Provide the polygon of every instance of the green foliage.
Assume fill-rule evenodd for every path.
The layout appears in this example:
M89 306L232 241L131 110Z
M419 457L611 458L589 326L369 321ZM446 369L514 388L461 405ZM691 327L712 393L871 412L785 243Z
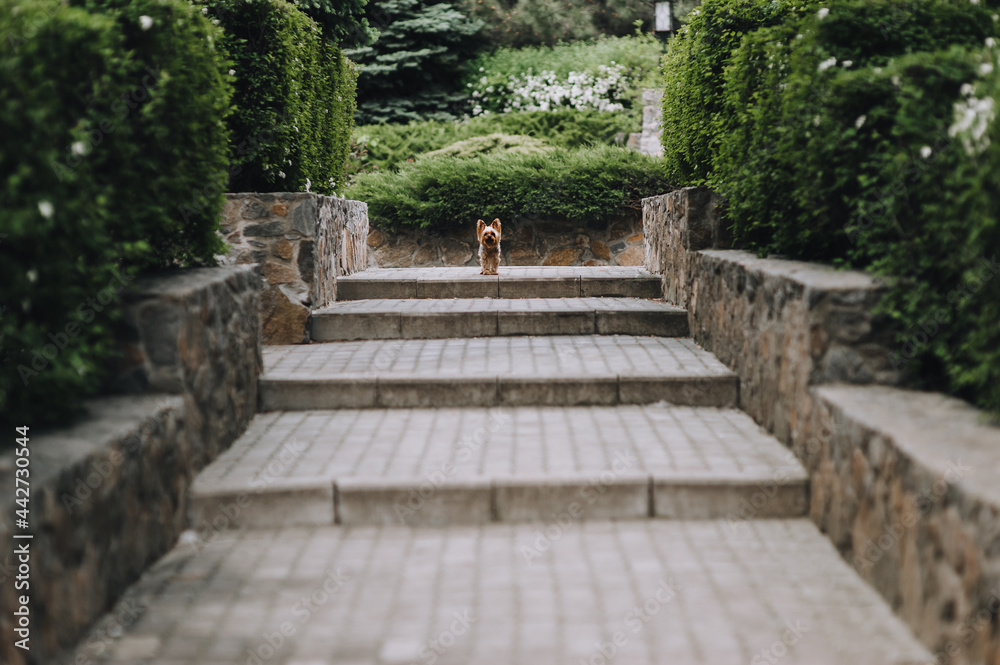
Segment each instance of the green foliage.
M522 154L539 154L549 152L556 149L545 141L528 136L495 133L490 135L474 137L457 142L443 148L426 153L422 157L423 159L444 157L459 158L465 158L483 154L488 154L502 152Z
M641 116L641 100L642 87L659 87L659 60L663 49L660 43L653 35L636 35L632 36L601 38L576 42L559 43L555 45L519 48L500 48L490 53L481 54L469 63L465 72L466 88L492 92L495 98L483 108L494 111L504 107L504 92L509 86L511 77L518 77L530 73L552 72L558 80L566 80L571 72L583 73L594 76L603 75L601 68L616 65L624 67L624 76L630 91L626 98L626 107Z
M582 223L605 221L619 214L624 207L639 208L641 198L670 190L657 159L623 148L596 146L569 151L562 150L533 155L498 153L463 159L448 158L422 159L398 171L357 175L346 196L368 202L370 219L375 226L393 229L405 224L442 230L472 223L478 218L499 217L503 221L526 214L577 220Z
M730 117L723 110L723 95L724 71L744 35L764 26L774 25L786 17L794 0L709 0L690 13L689 20L670 41L663 59L663 108L661 126L665 165L669 177L686 185L701 184L710 179L713 156L719 148L724 125Z
M979 50L1000 36L992 9L962 0L831 0L821 8L811 2L788 8L783 22L747 32L723 62L722 77L703 78L702 99L710 98L717 109L714 119L704 123L700 145L710 147L689 164L689 173L710 178L726 199L725 213L739 245L758 251L869 269L893 277L895 285L883 300L882 311L895 325L899 335L891 363L909 374L916 386L952 392L1000 414L1000 282L995 255L1000 246L997 224L1000 195L995 175L1000 165L1000 128L993 112L1000 98L996 49ZM665 105L681 115L679 95L667 93ZM719 26L702 25L703 32L720 32ZM708 16L715 3L710 0L702 8Z
M487 2L476 0L464 0L463 7L466 13L485 22L484 34L492 44L517 47L589 39L602 35L619 36L631 34L638 20L650 27L653 20L653 3L646 0L599 0L584 2L568 2L564 0L494 0Z
M211 0L206 7L209 15L220 21L225 31L224 46L234 60L234 111L229 122L231 134L229 191L299 191L308 187L315 192L331 195L343 188L344 166L348 155L355 103L355 74L350 63L337 46L323 39L316 23L285 0Z
M229 65L215 47L222 33L185 0L123 0L116 2L80 2L76 8L51 0L0 1L0 153L0 302L4 306L0 320L0 420L36 426L63 421L79 409L80 400L100 389L112 347L112 330L119 315L118 294L136 269L182 264L210 264L222 246L216 232L223 202L227 137L225 122L231 92L225 74ZM184 218L175 206L198 188L198 209Z
M639 127L633 118L622 114L564 109L550 112L542 111L484 115L460 122L423 121L400 126L391 124L358 126L355 130L356 141L361 152L348 166L354 172L372 169L389 169L423 154L475 136L484 136L497 133L530 136L564 148L577 148L594 143L611 144L621 135L639 131Z
M348 55L359 64L357 118L359 123L404 122L427 119L449 120L465 111L466 99L458 84L462 71L462 64L469 59L480 45L478 34L482 26L480 21L470 19L449 4L432 0L374 0L368 9L381 33L375 44L349 51Z
M325 38L335 43L346 46L363 46L372 42L378 37L378 31L371 26L365 14L365 7L368 0L293 0L294 5L315 20L322 29Z

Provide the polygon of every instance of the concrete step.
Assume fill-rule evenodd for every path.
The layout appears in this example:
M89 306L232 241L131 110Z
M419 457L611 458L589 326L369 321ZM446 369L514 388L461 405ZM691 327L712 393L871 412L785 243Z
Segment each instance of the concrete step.
M337 278L337 300L429 298L551 298L608 297L662 298L661 278L637 267L600 266L596 267L556 267L524 266L520 267L501 267L498 276L484 276L474 267L400 268L373 269Z
M680 337L689 335L686 311L660 301L631 298L580 297L574 298L503 299L495 298L459 299L401 299L345 301L313 312L311 320L311 336L314 341L331 341L370 339L470 337L520 335L566 335L609 334L650 335Z
M724 518L734 525L750 519L803 516L807 506L807 473L791 453L740 410L660 405L641 406L342 410L259 413L246 433L196 478L191 494L191 524L213 524L221 514L230 527L275 527L288 524L363 524L437 526L467 523L545 521L566 513L573 519Z
M727 407L737 404L738 376L689 339L592 335L578 336L456 338L436 340L373 340L265 347L264 373L259 382L261 411L383 407L388 408L478 406L554 405L558 406L636 404L664 401L682 405Z
M208 534L207 544L190 532L131 589L126 599L101 622L115 639L83 641L73 662L147 663L193 665L252 662L319 665L435 663L439 665L664 665L719 665L773 663L784 665L906 665L935 662L881 597L859 577L808 519L756 521L734 529L723 521L648 521L474 526L433 529L394 527L288 527L272 531L236 530Z

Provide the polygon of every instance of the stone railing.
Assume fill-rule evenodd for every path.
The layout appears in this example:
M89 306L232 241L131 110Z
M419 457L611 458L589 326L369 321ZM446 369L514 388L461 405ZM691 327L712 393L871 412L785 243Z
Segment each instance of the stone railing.
M811 473L811 515L855 569L879 591L943 663L994 663L1000 654L1000 639L994 626L1000 605L1000 554L995 541L1000 529L1000 428L982 425L983 415L962 402L938 394L909 391L894 387L900 377L890 363L891 331L875 309L886 286L874 276L801 262L759 258L746 252L727 249L728 237L716 214L716 198L704 189L686 189L643 200L646 269L662 275L665 298L687 309L692 337L740 375L740 406L790 447Z
M221 226L232 249L223 261L230 264L258 264L266 283L262 297L263 335L265 344L293 344L306 341L308 315L312 309L328 305L336 299L336 278L362 270L367 266L367 203L334 198L311 193L277 193L269 194L241 193L228 195Z
M146 390L154 394L105 397L87 402L88 416L72 427L43 433L29 430L31 498L29 541L13 541L15 529L14 450L0 454L0 542L5 543L0 562L0 632L0 662L15 664L57 662L57 655L81 639L110 640L105 634L85 635L93 621L104 614L150 563L171 548L184 528L187 511L187 491L196 473L225 449L245 430L256 409L258 376L262 369L260 335L260 278L248 266L184 271L138 281L125 298L126 339L123 344L116 386L133 391ZM30 653L14 647L14 609L21 594L30 597ZM30 542L30 592L14 588L18 563L11 556L10 543ZM126 625L138 619L143 607L120 620Z
M501 265L541 265L560 266L583 265L614 265L637 266L642 264L643 255L641 218L636 211L628 211L609 224L588 226L566 221L556 221L525 217L502 220ZM399 231L391 234L377 229L368 234L371 267L478 266L478 246L474 224L469 224L461 230L445 234L422 231Z

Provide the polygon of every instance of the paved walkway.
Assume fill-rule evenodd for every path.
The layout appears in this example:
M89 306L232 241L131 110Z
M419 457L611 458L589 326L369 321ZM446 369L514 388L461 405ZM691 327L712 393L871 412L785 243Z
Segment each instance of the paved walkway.
M75 654L83 662L180 664L397 665L421 663L610 665L615 664L929 665L932 659L874 591L855 574L805 516L808 496L807 473L785 448L736 409L736 376L661 318L657 336L601 333L601 316L627 322L635 313L674 317L671 307L646 300L652 277L636 269L502 269L500 278L480 278L466 269L370 272L345 280L341 292L367 299L317 312L312 325L329 343L266 349L260 413L244 436L200 474L190 492L190 526L178 546L145 575ZM482 284L501 299L525 288L546 298L483 301ZM375 292L429 296L439 300L371 300ZM504 312L531 318L522 330L502 329ZM559 328L571 322L582 313L589 323L572 332ZM560 289L576 300L558 302Z

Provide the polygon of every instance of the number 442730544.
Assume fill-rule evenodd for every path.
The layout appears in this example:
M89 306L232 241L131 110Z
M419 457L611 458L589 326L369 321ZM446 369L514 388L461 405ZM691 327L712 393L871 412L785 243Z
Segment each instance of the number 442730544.
M15 476L16 480L15 501L19 508L15 512L18 518L18 523L26 528L29 512L30 487L29 480L29 458L30 450L28 446L29 441L28 434L28 426L15 428L18 434L16 451L16 467Z

